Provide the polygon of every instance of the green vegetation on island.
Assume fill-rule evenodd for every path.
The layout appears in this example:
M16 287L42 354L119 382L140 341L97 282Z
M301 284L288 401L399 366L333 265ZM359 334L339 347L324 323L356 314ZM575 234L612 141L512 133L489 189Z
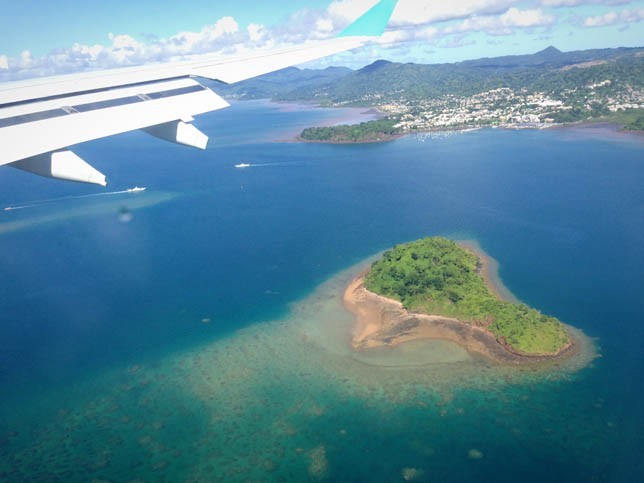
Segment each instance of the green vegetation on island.
M396 127L398 120L390 118L363 122L359 124L324 127L313 127L304 129L301 134L300 138L307 141L322 142L347 143L358 142L382 141L390 139L402 133L402 130Z
M482 326L494 334L497 339L519 353L529 355L545 355L556 354L569 345L570 341L567 331L558 319L543 314L525 305L499 300L488 288L479 272L480 266L477 256L447 239L440 237L427 238L396 246L385 253L382 258L374 263L365 279L365 287L372 292L400 301L407 310L450 317Z

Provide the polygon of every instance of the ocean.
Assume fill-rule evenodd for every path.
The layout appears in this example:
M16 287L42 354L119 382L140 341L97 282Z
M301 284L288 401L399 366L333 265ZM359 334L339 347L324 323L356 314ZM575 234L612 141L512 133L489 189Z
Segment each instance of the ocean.
M195 124L212 139L206 152L167 144L138 131L81 145L74 150L108 176L108 189L53 181L6 168L0 171L0 207L15 207L0 214L0 481L563 481L638 481L644 478L644 137L618 133L608 127L517 131L489 129L458 133L416 134L382 144L332 145L292 142L302 127L370 118L370 113L253 101L200 117ZM352 319L341 305L342 288L379 253L397 243L433 235L475 241L498 262L501 280L518 299L583 331L590 339L586 356L544 369L501 368L476 358L449 342L426 341L368 353L354 353L349 346ZM146 191L118 193L138 185Z

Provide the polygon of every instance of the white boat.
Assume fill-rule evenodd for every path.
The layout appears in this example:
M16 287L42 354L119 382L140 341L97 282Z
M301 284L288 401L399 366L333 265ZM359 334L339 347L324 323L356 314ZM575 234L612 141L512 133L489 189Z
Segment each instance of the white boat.
M146 187L138 187L136 186L132 188L125 190L128 192L136 192L145 191L146 189Z
M235 165L235 168L246 168L252 166L248 163L240 163Z

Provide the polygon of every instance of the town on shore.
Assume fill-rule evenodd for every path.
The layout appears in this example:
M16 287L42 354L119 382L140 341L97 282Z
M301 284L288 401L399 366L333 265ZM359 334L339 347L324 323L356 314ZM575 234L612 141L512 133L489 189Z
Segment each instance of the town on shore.
M497 88L470 96L447 95L441 98L416 101L402 101L379 106L380 111L400 119L394 126L403 132L426 131L437 129L493 126L511 128L536 128L547 127L563 122L576 120L572 117L576 108L572 102L558 99L544 92L529 92L525 89ZM588 92L585 96L587 110L591 111L602 97L604 114L608 115L631 110L644 108L644 91L619 91L612 97L603 97L599 94L600 88L610 85L611 79L606 79L601 82L586 86ZM568 99L572 99L577 89L572 89L559 96Z

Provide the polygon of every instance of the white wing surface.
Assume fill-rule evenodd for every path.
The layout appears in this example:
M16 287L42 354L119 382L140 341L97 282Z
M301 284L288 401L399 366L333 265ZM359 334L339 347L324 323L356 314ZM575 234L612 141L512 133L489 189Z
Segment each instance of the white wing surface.
M396 4L396 0L382 0L336 38L275 51L259 51L243 57L223 58L210 55L201 56L185 61L43 78L0 84L0 165L7 165L48 177L106 185L104 176L67 148L76 144L129 131L140 129L160 138L177 143L204 149L209 138L190 123L195 115L228 107L228 103L196 79L200 77L232 83L361 46L382 32Z

